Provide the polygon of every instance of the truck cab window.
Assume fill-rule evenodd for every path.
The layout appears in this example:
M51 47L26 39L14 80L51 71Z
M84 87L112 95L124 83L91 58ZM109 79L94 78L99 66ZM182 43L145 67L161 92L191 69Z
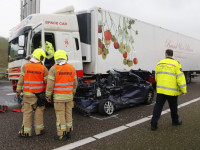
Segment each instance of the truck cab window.
M44 63L48 70L55 64L54 57L53 57L56 50L55 39L54 34L52 33L45 32L45 51L47 56Z
M10 47L10 54L9 55L10 59L16 58L17 57L17 53L20 48L18 45L18 37L14 39L9 43Z
M56 51L55 38L53 33L46 33L45 31L45 43L47 41L51 43L53 46L55 51Z
M76 50L79 50L79 43L77 38L75 38Z

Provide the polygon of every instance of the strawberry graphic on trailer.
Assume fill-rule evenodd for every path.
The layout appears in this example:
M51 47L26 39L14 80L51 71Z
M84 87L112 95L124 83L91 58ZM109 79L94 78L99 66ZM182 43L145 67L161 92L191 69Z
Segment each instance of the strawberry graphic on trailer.
M133 64L136 65L138 64L138 60L136 56L136 51L134 48L134 41L133 36L135 35L133 34L138 35L138 31L133 29L133 25L135 24L135 20L120 16L117 16L118 21L114 22L114 20L112 14L105 12L99 11L101 20L99 20L98 25L98 31L99 35L98 40L98 55L102 55L103 60L107 59L107 55L112 48L116 49L122 54L123 64L128 66L129 67L133 66ZM111 42L113 42L113 43L111 47Z

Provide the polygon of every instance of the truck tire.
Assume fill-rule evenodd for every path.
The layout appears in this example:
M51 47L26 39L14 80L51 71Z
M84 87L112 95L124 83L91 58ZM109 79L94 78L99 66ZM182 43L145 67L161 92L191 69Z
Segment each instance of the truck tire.
M149 105L150 104L152 103L153 99L153 91L149 90L149 92L148 90L145 96L145 104Z
M188 84L192 83L191 82L191 76L190 72L186 72L185 75L187 85Z
M114 106L112 102L111 101L107 99L104 99L100 101L99 105L98 110L101 115L112 115L114 111Z

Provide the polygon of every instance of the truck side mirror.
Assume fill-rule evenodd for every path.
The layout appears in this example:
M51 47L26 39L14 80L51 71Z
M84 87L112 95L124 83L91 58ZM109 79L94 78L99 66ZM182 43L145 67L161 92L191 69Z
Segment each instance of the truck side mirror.
M18 55L23 55L24 54L24 50L18 50Z
M20 35L18 39L18 44L20 47L24 47L25 41L25 36L24 35Z

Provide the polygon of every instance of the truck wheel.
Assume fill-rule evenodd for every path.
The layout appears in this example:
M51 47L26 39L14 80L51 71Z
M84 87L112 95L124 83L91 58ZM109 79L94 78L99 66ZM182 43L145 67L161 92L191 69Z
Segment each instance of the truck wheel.
M99 109L99 113L102 115L112 115L114 111L114 107L113 103L109 100L108 99L104 99L100 101L98 111Z
M152 103L153 99L153 93L150 89L149 92L148 90L145 96L145 104L149 105L150 104Z
M190 72L186 72L185 75L187 85L188 84L192 83L191 82L191 76Z

